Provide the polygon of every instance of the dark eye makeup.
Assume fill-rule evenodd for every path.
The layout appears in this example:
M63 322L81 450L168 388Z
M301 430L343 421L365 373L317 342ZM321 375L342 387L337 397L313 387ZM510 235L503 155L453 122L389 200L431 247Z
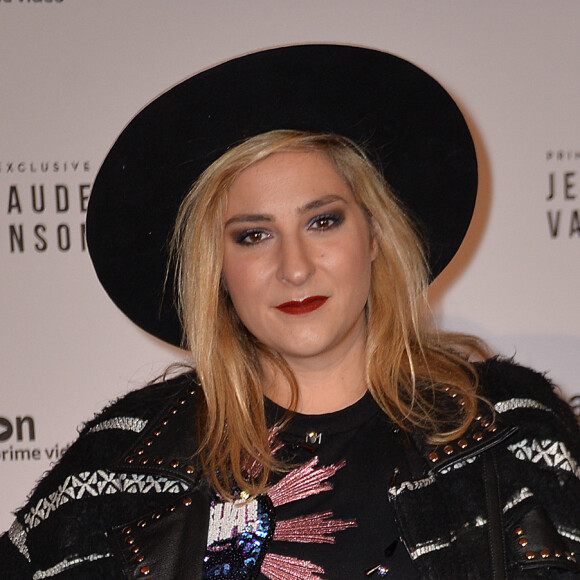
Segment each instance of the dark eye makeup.
M323 214L319 214L308 220L307 229L319 232L323 232L339 226L344 222L345 216L343 212L328 212ZM256 245L271 237L271 233L267 229L259 228L250 228L242 230L238 233L234 234L234 240L236 244L248 246Z
M267 231L257 228L250 228L252 229L247 229L240 232L235 235L234 238L235 243L242 245L254 245L259 243L267 239L270 235Z
M309 228L311 229L325 231L330 229L336 227L340 226L344 221L345 217L342 212L329 212L324 214L318 215L311 219L309 223Z

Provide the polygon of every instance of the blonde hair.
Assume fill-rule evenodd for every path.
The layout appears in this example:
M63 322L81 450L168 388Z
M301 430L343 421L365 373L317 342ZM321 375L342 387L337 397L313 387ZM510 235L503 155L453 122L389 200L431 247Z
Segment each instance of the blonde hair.
M265 491L271 471L283 468L271 455L264 409L260 357L264 357L279 368L291 386L294 406L298 397L298 385L283 358L260 343L246 330L235 311L222 281L224 219L229 189L235 178L249 166L277 152L310 151L325 155L348 184L368 219L378 248L378 255L372 264L371 287L367 305L366 383L374 399L393 422L408 431L419 431L431 442L445 442L462 434L478 412L477 372L465 353L486 356L485 347L478 339L465 335L435 332L425 321L426 291L428 284L428 273L422 244L409 218L380 174L358 146L341 136L280 129L253 137L227 151L202 174L184 200L179 212L172 242L172 252L177 274L180 317L184 331L184 345L191 353L204 395L198 418L199 458L203 471L216 490L225 497L231 497L233 484L253 495ZM251 464L260 466L259 470L248 469Z

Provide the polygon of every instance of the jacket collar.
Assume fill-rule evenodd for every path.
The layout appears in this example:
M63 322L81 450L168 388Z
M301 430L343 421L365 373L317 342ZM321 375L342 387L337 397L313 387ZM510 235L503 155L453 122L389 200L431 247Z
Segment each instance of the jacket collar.
M195 425L196 421L195 411L199 387L194 374L189 373L181 376L183 385L177 394L166 402L129 449L111 465L111 469L117 471L158 475L179 479L194 487L200 480L200 471L196 459L197 446ZM412 436L415 449L414 456L418 451L419 457L411 460L413 477L440 472L454 465L467 460L497 445L513 435L517 431L517 427L506 424L500 416L486 409L477 416L465 433L451 441L436 445L430 445L418 436Z
M453 440L436 445L431 445L424 442L414 440L419 452L427 466L427 473L432 474L441 472L471 458L496 446L510 437L517 431L517 427L506 424L497 414L493 415L490 411L479 413L467 430L460 436Z

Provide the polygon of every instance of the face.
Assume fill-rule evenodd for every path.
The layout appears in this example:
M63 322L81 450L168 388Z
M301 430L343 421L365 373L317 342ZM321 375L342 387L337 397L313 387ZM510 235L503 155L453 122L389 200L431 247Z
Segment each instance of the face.
M281 354L289 362L322 361L345 356L347 350L363 346L366 334L365 306L370 289L371 263L376 253L368 222L347 184L324 155L311 152L285 152L274 154L244 170L232 184L229 194L224 233L224 278L235 309L247 329L262 343Z

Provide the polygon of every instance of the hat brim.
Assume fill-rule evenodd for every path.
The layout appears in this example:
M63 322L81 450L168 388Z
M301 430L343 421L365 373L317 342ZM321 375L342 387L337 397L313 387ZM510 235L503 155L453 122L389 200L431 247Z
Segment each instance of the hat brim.
M165 282L169 240L180 203L199 175L231 146L257 134L278 129L294 129L343 134L364 147L404 205L420 225L427 247L431 278L439 274L457 252L471 221L477 189L477 164L472 138L461 112L449 94L431 76L409 62L385 52L344 45L313 44L290 46L261 51L230 60L187 79L152 101L125 128L109 152L95 179L87 214L87 244L98 278L111 298L130 319L146 331L174 345L180 345L182 333L175 306L171 274Z

